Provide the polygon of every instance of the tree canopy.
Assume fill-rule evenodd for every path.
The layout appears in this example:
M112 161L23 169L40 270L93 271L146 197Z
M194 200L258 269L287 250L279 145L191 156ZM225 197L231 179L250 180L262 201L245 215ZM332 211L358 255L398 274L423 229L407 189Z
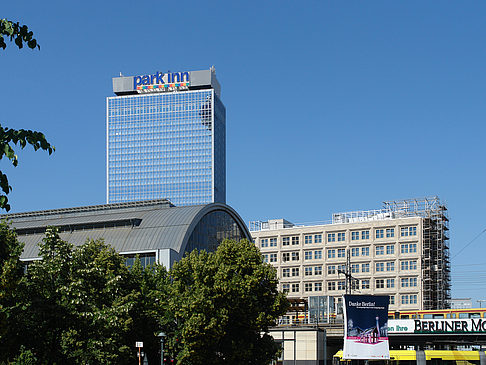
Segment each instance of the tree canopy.
M0 161L4 156L11 161L12 165L16 167L18 164L18 158L13 147L17 146L22 149L29 145L33 147L36 152L39 149L47 151L50 155L55 149L47 140L43 133L30 130L21 129L17 130L5 127L0 124ZM25 43L31 49L37 48L41 49L34 37L33 32L29 30L27 26L5 19L0 19L0 48L5 49L7 46L6 40L13 41L20 50ZM9 184L7 176L0 169L0 187L3 193L0 196L0 208L10 211L10 206L7 196L13 188Z
M239 242L227 240L222 242L214 253L199 252L195 251L175 264L170 273L172 280L169 299L169 311L173 315L174 325L170 330L168 339L171 350L175 355L178 364L267 364L277 356L278 346L267 332L269 327L274 325L277 318L288 310L288 302L284 294L277 291L278 281L275 269L271 265L263 263L260 252L255 245L245 240Z

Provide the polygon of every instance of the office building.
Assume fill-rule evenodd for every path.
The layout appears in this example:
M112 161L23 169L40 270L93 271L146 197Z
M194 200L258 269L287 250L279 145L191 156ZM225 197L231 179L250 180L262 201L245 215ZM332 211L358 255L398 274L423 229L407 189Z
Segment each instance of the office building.
M450 296L450 275L447 210L437 197L385 202L382 209L332 214L332 222L313 225L297 225L282 219L250 222L250 231L256 245L260 248L265 260L276 267L280 281L280 288L288 293L289 298L308 298L312 296L333 296L338 303L347 288L353 294L377 294L390 296L390 310L403 310L448 308ZM348 283L346 274L350 274L352 278Z
M214 68L207 70L183 72L156 72L152 74L126 77L122 76L113 78L113 90L116 96L107 98L107 203L116 203L156 199L167 199L176 206L207 204L215 202L224 203L226 199L225 142L225 108L220 99L220 86L216 78Z
M170 268L172 264L194 249L210 251L214 251L223 239L250 239L250 234L237 212L227 205L220 203L213 203L205 205L176 207L166 200L153 200L80 207L10 214L1 217L9 220L16 231L19 240L25 244L21 259L28 262L39 258L39 244L43 239L46 228L50 226L58 227L62 239L77 246L85 243L87 239L102 239L127 259L127 265L131 264L136 256L140 256L143 266L156 262Z

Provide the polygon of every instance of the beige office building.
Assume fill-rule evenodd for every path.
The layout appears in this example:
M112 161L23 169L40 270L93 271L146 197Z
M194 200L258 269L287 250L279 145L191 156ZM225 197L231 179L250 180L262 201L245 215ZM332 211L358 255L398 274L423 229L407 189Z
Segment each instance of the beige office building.
M255 243L261 250L265 261L276 267L280 280L280 289L288 292L288 298L307 298L311 296L333 296L338 303L347 290L353 294L390 295L390 310L413 310L447 308L450 297L450 275L447 210L437 197L384 202L383 209L332 214L332 221L328 223L305 225L293 224L283 219L250 222L250 231Z

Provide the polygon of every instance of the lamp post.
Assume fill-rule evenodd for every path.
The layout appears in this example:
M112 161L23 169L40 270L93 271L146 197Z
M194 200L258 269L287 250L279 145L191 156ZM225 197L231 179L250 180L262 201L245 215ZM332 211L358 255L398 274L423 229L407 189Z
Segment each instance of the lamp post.
M164 365L164 337L167 335L163 332L160 332L158 335L159 338L160 336L161 350L161 365Z

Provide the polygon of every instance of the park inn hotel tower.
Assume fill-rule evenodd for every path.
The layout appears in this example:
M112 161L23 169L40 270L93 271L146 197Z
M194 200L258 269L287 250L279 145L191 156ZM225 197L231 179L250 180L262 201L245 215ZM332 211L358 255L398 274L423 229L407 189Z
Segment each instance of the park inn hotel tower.
M250 232L255 243L261 250L264 259L277 269L281 290L286 291L289 298L308 300L310 297L329 296L334 298L334 303L339 303L349 284L351 294L389 295L390 299L390 310L419 310L448 308L450 296L450 270L447 208L435 197L384 202L382 209L375 210L335 213L329 223L306 225L293 224L283 219L250 222ZM350 275L352 279L350 284L345 278Z
M167 199L177 206L196 205L212 203L225 203L226 197L225 144L225 108L220 99L220 86L216 78L214 66L208 70L181 72L163 72L157 71L151 74L113 78L113 90L116 96L107 98L107 203L114 203L158 199Z

